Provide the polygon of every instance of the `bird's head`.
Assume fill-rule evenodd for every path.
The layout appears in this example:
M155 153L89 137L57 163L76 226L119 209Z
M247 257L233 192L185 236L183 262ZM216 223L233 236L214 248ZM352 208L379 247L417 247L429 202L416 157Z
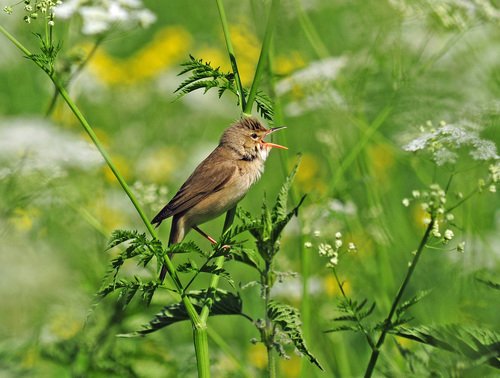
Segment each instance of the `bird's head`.
M237 122L224 131L219 144L225 145L241 154L243 159L248 160L252 160L256 158L266 159L271 148L287 149L288 148L274 143L264 141L264 138L268 135L274 132L286 128L284 127L277 127L269 129L265 128L256 118L248 117Z

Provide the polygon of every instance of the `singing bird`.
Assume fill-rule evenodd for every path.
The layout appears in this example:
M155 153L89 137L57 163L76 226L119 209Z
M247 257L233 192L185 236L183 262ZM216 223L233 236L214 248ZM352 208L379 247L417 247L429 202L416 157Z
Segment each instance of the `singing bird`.
M172 216L173 217L169 241L169 245L181 242L192 228L215 244L215 240L203 232L198 226L199 225L217 217L232 208L243 198L250 188L260 177L264 169L264 164L272 147L284 149L288 149L280 145L264 141L265 136L286 127L265 128L260 121L252 117L246 117L232 125L223 132L219 144L211 154L199 164L191 175L171 200L154 218L151 222L158 227L162 221Z

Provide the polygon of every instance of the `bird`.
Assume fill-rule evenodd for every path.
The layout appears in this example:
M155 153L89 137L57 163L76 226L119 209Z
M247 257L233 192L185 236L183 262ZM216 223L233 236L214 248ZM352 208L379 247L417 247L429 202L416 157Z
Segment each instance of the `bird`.
M180 243L191 229L198 232L215 245L216 240L201 230L198 226L217 217L234 207L246 194L250 188L261 176L264 170L264 164L272 148L287 149L287 147L273 143L264 141L265 136L287 127L282 126L268 129L256 117L245 117L234 123L223 132L218 145L197 167L173 197L150 222L157 227L167 218L173 216L168 245ZM163 266L160 276L161 281L165 276L167 267Z

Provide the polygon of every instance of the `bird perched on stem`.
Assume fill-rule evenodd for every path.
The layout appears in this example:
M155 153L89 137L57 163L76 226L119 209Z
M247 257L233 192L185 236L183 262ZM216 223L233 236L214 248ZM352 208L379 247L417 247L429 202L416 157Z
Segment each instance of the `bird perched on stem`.
M198 231L212 243L217 243L214 239L202 231L198 226L203 223L215 218L232 208L243 198L249 189L260 177L264 169L264 164L272 147L286 149L284 146L264 141L266 136L285 127L279 127L268 129L264 127L260 121L252 117L248 117L236 122L224 131L218 145L210 155L200 163L191 175L171 200L154 218L151 222L158 227L163 220L173 216L169 240L169 245L181 242L191 229ZM166 268L164 265L159 279L163 280L166 273Z

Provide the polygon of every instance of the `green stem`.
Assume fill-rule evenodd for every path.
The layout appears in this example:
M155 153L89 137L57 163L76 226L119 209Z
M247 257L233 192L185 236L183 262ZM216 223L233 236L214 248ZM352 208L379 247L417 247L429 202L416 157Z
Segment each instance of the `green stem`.
M155 231L135 197L96 135L92 128L71 98L62 84L53 73L49 76L61 95L81 124L97 148L117 179L123 189L131 201L152 237L158 238ZM171 261L168 256L164 256L164 262L178 292L182 293L182 301L191 320L194 331L196 355L197 355L198 371L200 377L209 377L208 340L206 333L206 324L200 320L199 316L189 298L184 292L183 286ZM0 25L0 32L6 36L12 43L28 57L32 55L28 49L26 48ZM38 66L46 71L41 63L34 61Z
M406 275L401 285L393 302L388 315L384 322L384 326L375 347L372 351L371 355L364 377L368 378L372 376L376 364L380 353L380 349L384 343L386 335L392 326L392 319L397 309L399 303L414 272L416 266L429 238L435 222L434 216L426 229L426 230L413 259L410 264Z
M266 347L268 360L268 366L267 370L269 378L276 378L276 358L273 346L274 342L274 330L272 322L269 318L268 311L270 299L271 284L272 280L271 274L272 270L272 262L266 260L264 271L261 280L263 284L264 288L265 314L265 319L264 342Z
M206 323L203 323L203 325L199 327L193 327L193 334L196 356L197 363L198 377L201 378L210 377L210 363L209 358L208 339Z
M237 65L237 63L235 55L230 36L225 10L223 5L222 0L216 0L216 2L218 9L221 23L226 44L227 52L228 52L231 65L235 78L238 94L240 105L245 114L246 104L245 97L243 88Z
M266 27L264 38L261 49L260 54L251 88L243 112L247 114L251 114L253 105L259 86L262 75L264 71L264 67L268 56L273 33L274 27L276 23L279 8L280 0L272 0L271 7Z
M298 15L298 19L301 26L308 41L315 51L316 55L320 58L325 58L329 56L328 50L322 41L319 35L310 19L307 14L303 9L300 0L295 0L296 14Z
M200 314L200 318L202 322L206 322L210 313L210 310L213 303L213 296L218 286L219 280L220 279L219 275L213 274L210 281L207 292L207 297ZM236 206L227 212L223 228L222 234L224 234L231 226L235 218ZM222 269L225 260L225 256L220 256L215 259L214 264L218 269Z

